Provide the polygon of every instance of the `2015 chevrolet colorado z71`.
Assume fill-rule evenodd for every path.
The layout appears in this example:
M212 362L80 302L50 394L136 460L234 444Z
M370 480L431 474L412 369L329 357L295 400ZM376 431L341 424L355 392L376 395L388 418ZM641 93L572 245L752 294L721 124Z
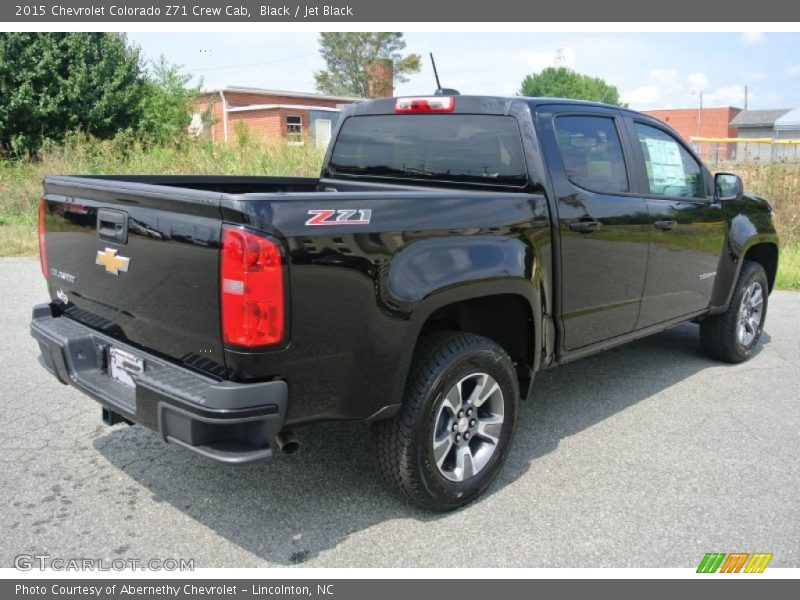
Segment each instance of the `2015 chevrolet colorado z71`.
M767 201L744 194L737 175L711 173L669 126L642 114L604 105L567 100L436 95L361 102L345 109L319 178L170 176L97 177L55 176L45 178L39 225L42 267L51 301L34 308L31 330L41 349L41 363L62 382L74 385L102 404L105 422L139 423L158 432L163 439L220 462L241 464L265 458L275 449L296 450L291 429L316 420L372 420L379 467L390 483L416 504L441 511L458 507L479 495L497 475L512 442L520 399L533 395L535 372L689 321L698 321L702 346L715 358L736 363L749 357L757 347L778 265L777 239Z

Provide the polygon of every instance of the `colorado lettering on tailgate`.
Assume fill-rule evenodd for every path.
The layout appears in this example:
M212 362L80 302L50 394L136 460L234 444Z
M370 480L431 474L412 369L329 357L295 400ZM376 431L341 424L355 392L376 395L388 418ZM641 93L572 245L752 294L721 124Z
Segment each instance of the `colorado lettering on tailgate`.
M315 209L307 211L310 217L305 223L306 226L352 225L368 225L371 221L371 209L363 209L359 210L351 209Z

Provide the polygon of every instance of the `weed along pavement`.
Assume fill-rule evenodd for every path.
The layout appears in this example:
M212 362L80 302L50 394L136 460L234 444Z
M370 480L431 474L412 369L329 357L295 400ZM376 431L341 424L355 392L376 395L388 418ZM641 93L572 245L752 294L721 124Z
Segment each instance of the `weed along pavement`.
M45 554L55 558L192 559L195 567L304 566L349 567L360 566L463 567L465 543L480 543L482 566L540 567L619 566L696 567L706 552L773 552L771 567L800 567L800 402L800 292L773 293L761 349L751 361L734 367L706 359L700 350L696 326L690 324L537 376L535 398L522 406L518 431L508 462L487 495L456 513L431 514L412 509L380 483L366 425L355 423L316 425L296 431L303 446L299 453L244 468L221 466L162 442L157 435L141 427L102 425L99 405L76 390L59 384L37 364L38 347L28 333L31 306L47 299L39 265L33 258L0 259L3 376L2 380L3 430L0 442L2 468L0 566L11 567L18 555Z

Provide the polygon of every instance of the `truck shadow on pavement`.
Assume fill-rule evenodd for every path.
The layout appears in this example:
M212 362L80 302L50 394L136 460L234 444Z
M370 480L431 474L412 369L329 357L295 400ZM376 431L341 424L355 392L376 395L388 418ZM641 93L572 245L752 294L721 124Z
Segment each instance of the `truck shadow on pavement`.
M302 564L335 547L354 534L391 519L414 519L422 522L452 518L452 514L430 514L410 507L385 487L379 476L369 441L369 430L364 424L330 423L304 427L296 432L304 447L296 455L276 457L267 463L245 467L227 467L208 462L179 448L162 443L157 435L141 427L118 427L93 441L96 449L106 459L152 493L154 502L166 502L227 540L273 565ZM727 368L702 355L696 325L686 324L661 334L537 375L533 401L522 404L515 443L503 471L487 493L463 511L469 511L482 502L503 502L496 494L523 475L536 478L537 458L555 451L561 440L576 434L708 368ZM196 564L200 567L235 567L221 550L213 564ZM367 566L377 547L364 549L360 566ZM768 344L771 338L764 332L762 344ZM678 401L670 395L664 402Z

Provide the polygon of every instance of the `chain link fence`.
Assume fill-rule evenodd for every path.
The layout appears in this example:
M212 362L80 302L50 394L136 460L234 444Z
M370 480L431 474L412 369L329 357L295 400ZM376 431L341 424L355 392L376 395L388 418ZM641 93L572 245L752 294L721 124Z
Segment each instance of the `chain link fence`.
M746 138L725 138L691 137L690 141L694 149L703 160L709 165L746 163L763 164L790 163L800 163L800 139Z

